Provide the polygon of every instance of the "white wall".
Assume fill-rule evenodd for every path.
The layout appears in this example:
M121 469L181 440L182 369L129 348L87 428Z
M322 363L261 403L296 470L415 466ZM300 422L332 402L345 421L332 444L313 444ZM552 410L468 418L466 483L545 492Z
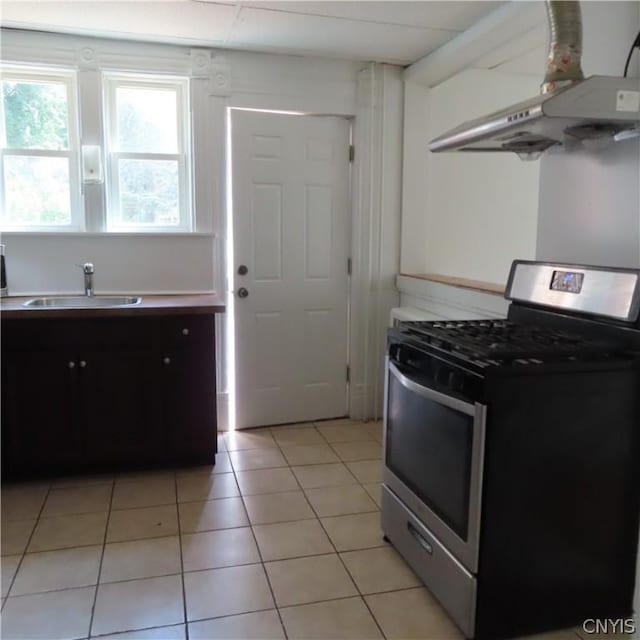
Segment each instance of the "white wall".
M515 258L532 258L535 253L539 168L537 163L524 163L512 154L490 154L430 153L426 145L430 139L463 122L535 95L538 91L539 79L533 76L510 74L481 69L467 69L430 90L413 83L405 83L405 134L401 269L403 273L436 273L505 284L511 262Z
M580 151L547 153L539 162L507 164L497 172L487 170L494 162L488 154L473 155L462 165L456 153L427 158L426 141L446 128L447 120L456 125L473 115L472 110L493 100L492 84L460 83L459 79L481 77L469 69L433 90L415 83L405 83L405 137L401 267L403 272L429 271L501 282L510 257L568 261L640 268L640 140L629 140L597 153ZM583 69L586 75L622 75L627 53L640 27L640 2L590 1L581 3L583 22ZM452 318L451 305L463 307L455 313L466 314L485 311L476 309L451 287L424 286L399 277L403 304L412 304ZM544 71L538 76L525 77L512 91L525 90L524 99L536 94ZM640 638L640 553L638 554L634 604L638 629L634 637ZM636 50L629 76L639 77L640 55ZM519 97L500 94L494 105L501 108ZM524 189L524 208L516 205L519 189ZM442 130L431 131L437 123ZM533 65L538 54L532 51ZM440 89L440 102L434 97Z
M540 203L537 258L542 260L571 262L620 267L640 267L640 164L640 144L638 140L627 140L599 153L582 152L548 155L541 159L540 188Z
M536 258L543 260L557 260L626 267L640 267L640 143L637 139L624 141L598 153L583 152L548 154L541 159L539 223ZM634 2L581 2L583 21L583 69L586 75L622 75L627 53L640 27L640 3ZM636 587L634 606L638 628L634 637L640 637L640 553L637 560ZM636 50L629 77L638 77L640 54Z
M224 291L225 177L225 137L226 107L233 106L289 110L356 116L357 74L363 64L342 61L228 51L223 52L167 45L156 45L30 32L2 31L2 59L50 63L93 69L97 67L191 74L194 135L204 141L195 157L196 234L41 234L3 233L2 240L6 247L9 290L11 294L66 293L81 291L82 277L72 264L82 261L93 261L96 266L96 288L98 292L167 293ZM86 50L92 51L90 62L84 60ZM90 219L94 212L86 211Z
M355 128L356 140L356 165L352 174L352 184L354 199L354 218L352 243L353 259L353 282L350 312L351 320L351 349L354 356L350 389L352 417L379 417L381 412L384 353L386 348L386 329L391 308L397 306L399 297L394 281L399 267L400 245L399 235L401 192L402 122L403 105L402 94L402 70L398 67L371 64L360 72L358 86L358 102L362 117L356 119Z
M214 290L214 237L209 234L141 237L132 235L80 234L43 235L31 236L27 234L3 234L3 241L6 245L7 276L11 295L38 295L54 293L75 294L84 292L82 270L74 265L89 261L95 264L94 284L96 292L101 294L124 293L166 293L205 292Z
M5 234L9 287L12 294L72 293L82 290L82 276L73 264L92 260L96 266L96 292L167 293L225 291L226 180L225 165L226 118L228 108L291 110L312 114L340 115L353 118L353 141L357 150L352 172L353 212L350 363L353 371L350 392L350 416L366 418L375 416L380 406L385 325L390 309L399 302L393 279L399 267L399 242L402 130L402 70L395 66L234 51L220 51L25 32L3 32L2 58L71 66L91 52L90 66L121 69L143 60L149 72L191 73L194 137L202 142L195 157L196 234L151 235L113 234ZM217 354L224 360L224 325L219 323ZM219 389L226 389L223 362L218 369ZM219 407L225 404L219 393Z
M429 188L427 177L427 144L429 140L429 104L430 91L426 86L414 82L404 81L404 117L403 174L401 241L401 264L400 269L402 273L422 273L426 271L425 247L427 242L427 228L428 218L427 203Z
M632 139L615 144L603 151L592 153L583 151L567 153L546 154L540 161L540 201L536 258L544 260L558 260L625 267L640 267L640 141ZM640 2L583 2L582 7L584 35L583 69L586 75L622 75L627 53L640 27ZM637 78L640 55L636 50L629 75Z

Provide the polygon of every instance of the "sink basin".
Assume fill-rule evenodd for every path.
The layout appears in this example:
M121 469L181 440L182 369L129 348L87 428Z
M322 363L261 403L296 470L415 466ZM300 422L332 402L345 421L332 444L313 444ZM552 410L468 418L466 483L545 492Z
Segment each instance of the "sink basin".
M76 308L101 308L131 306L139 304L142 300L142 297L124 296L60 296L58 297L44 297L34 298L22 304L23 306L34 308L58 308L63 309Z

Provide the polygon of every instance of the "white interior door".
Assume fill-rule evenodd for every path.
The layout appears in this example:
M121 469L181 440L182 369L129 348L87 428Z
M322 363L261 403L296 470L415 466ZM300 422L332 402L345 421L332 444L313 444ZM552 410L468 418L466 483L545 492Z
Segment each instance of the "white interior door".
M236 424L238 428L305 421L343 416L347 414L348 300L348 277L347 262L350 243L350 171L349 158L350 124L345 118L322 116L303 116L233 110L232 115L233 214L236 368ZM239 296L242 287L247 297Z

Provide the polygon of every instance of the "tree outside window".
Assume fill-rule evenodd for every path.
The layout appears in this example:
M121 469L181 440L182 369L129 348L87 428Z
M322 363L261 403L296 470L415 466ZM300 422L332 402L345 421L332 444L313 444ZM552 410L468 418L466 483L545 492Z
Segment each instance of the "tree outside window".
M69 226L72 222L71 190L73 184L77 184L77 176L73 175L72 158L73 148L69 113L71 86L70 76L38 76L26 74L5 73L2 82L2 210L0 216L4 228L29 227Z

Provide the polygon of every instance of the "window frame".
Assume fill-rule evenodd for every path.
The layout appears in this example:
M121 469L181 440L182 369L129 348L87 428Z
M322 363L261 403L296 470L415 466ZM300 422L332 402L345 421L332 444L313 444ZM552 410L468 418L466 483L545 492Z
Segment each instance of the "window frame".
M6 147L6 134L4 106L4 99L0 100L0 209L6 210L5 157L55 157L68 159L70 222L66 224L47 225L39 224L20 225L10 224L0 216L0 227L3 232L48 233L64 233L85 231L84 205L80 172L80 143L77 72L73 69L48 67L32 65L11 65L3 63L1 69L1 81L11 80L41 83L61 84L66 88L68 146L67 150L17 148L13 149Z
M166 75L153 75L142 73L103 72L102 79L104 126L105 186L106 207L103 231L110 233L177 233L194 232L194 220L193 203L194 191L192 181L191 119L190 104L190 79L184 76ZM168 160L177 162L178 170L178 207L179 221L177 225L139 224L122 224L121 219L118 162L125 159L140 160ZM116 98L117 89L122 87L145 89L174 90L176 94L176 113L177 153L139 152L122 152L117 149L118 132Z

